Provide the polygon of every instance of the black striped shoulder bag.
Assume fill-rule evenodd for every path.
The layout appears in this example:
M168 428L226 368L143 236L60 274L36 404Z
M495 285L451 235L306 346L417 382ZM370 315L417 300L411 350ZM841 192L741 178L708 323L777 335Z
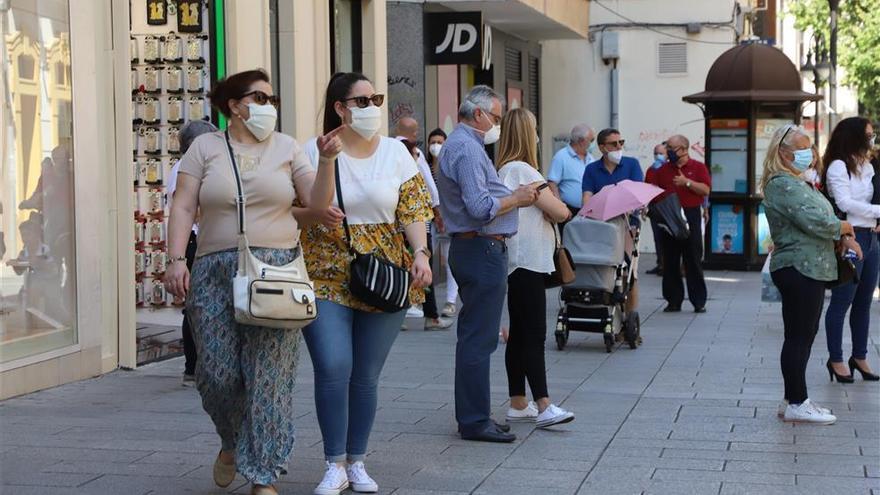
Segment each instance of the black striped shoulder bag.
M361 254L353 248L351 232L346 215L343 222L349 252L352 257L350 264L350 271L349 288L353 296L362 302L383 312L394 313L406 309L410 306L409 297L409 291L411 284L410 273L405 269L380 257L375 253ZM345 210L340 181L339 163L337 158L335 166L336 192L338 204L344 215Z

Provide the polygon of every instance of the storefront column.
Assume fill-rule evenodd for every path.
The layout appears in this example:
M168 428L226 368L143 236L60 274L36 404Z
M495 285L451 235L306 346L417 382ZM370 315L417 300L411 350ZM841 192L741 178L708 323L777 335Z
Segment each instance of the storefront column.
M299 142L303 142L319 132L321 119L320 111L322 107L325 88L330 76L330 66L329 7L327 1L305 2L294 0L280 0L279 5L279 46L284 47L279 57L279 80L282 91L282 120L284 127L283 132L293 135Z
M387 79L388 75L387 58L387 41L386 4L385 0L363 0L363 38L362 42L363 50L363 73L372 80L376 92L387 95L388 91ZM383 134L388 134L387 119L385 119L379 132Z
M268 0L226 0L225 5L227 74L233 74L238 72L261 68L271 73L271 56L270 33L269 6Z

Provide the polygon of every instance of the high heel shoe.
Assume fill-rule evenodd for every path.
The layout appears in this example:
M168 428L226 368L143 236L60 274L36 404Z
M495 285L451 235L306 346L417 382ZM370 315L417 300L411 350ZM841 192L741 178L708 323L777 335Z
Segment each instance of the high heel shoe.
M857 370L865 381L880 381L880 376L864 370L859 367L855 359L851 357L848 362L849 367L851 372L851 376L854 375L854 370Z
M830 359L825 363L829 373L830 379L833 382L836 377L838 383L853 383L854 381L852 374L848 375L841 375L836 372L833 367Z

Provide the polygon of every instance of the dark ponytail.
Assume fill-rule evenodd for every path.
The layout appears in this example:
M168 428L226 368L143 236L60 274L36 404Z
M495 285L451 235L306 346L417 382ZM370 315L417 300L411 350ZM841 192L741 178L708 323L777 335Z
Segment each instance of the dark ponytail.
M824 171L822 183L827 185L827 169L834 160L842 160L846 165L849 175L858 175L860 163L856 163L856 157L865 156L869 153L870 149L865 132L867 127L871 123L868 119L860 117L851 117L842 120L836 125L832 132L823 157Z
M351 72L338 72L331 77L327 87L324 105L323 130L322 134L325 134L333 130L342 125L342 120L333 107L337 101L343 101L348 95L355 84L360 81L371 81L363 74Z
M250 88L255 82L262 81L270 83L269 75L263 69L255 69L236 73L216 82L214 86L208 95L212 105L218 109L227 118L231 116L231 111L229 105L229 100L234 99L239 99L244 95L249 92Z

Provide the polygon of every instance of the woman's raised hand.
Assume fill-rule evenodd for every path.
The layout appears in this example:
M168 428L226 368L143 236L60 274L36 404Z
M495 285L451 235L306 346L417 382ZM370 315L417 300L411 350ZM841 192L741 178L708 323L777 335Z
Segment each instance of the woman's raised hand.
M317 146L321 160L334 161L338 155L342 150L342 142L339 135L346 126L343 124L324 135L317 138Z

